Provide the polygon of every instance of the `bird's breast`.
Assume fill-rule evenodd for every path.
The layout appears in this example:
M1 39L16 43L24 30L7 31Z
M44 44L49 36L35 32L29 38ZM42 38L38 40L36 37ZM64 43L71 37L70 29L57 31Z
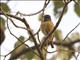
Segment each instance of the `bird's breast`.
M53 28L53 23L51 22L42 22L41 25L40 30L41 28L42 33L45 35L49 34L49 33Z

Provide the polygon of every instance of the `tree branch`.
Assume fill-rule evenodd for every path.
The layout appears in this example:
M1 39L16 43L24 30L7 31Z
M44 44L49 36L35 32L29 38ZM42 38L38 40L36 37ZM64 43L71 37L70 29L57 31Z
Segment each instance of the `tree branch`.
M70 46L73 46L75 44L80 42L80 39L74 40L73 42L70 42L65 44L64 42L62 45L61 45L61 43L58 42L53 42L53 44L58 46L68 47L69 48ZM35 46L30 47L31 49L27 48L22 51L19 55L14 56L14 59L17 59L18 57L21 56L22 54L25 54L26 52L29 52L33 50L36 50L36 47ZM40 45L38 45L38 48ZM31 50L31 49L33 49Z

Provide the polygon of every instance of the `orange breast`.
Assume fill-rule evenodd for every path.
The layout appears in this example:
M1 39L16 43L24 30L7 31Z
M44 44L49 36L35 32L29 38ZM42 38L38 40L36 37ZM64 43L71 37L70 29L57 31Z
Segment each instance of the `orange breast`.
M46 22L42 22L41 24L41 27L40 28L43 34L45 35L49 34L49 33L54 27L53 23L50 21Z

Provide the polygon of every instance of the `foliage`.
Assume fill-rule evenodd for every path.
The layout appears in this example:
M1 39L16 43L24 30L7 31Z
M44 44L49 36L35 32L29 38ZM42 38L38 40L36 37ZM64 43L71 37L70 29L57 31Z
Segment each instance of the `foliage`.
M21 37L20 35L19 40L18 39L14 46L14 50L17 46L18 48L12 52L10 58L12 58L17 55L22 51L24 51L22 50L26 48L27 47L23 44L22 46L18 47L21 43L22 42L24 41L24 37L22 35Z
M66 0L64 0L64 3L63 0L53 0L54 10L53 8L54 14L54 16L59 17L62 11L63 7L66 2L65 3ZM74 11L77 15L78 16L80 17L80 1L78 0L77 0L76 4L74 1L75 5L74 3ZM65 10L64 14L67 13L68 9L68 5ZM68 2L69 1L67 1L67 2Z
M4 17L3 19L0 15L0 45L4 42L5 36L4 32L5 28L5 22Z
M59 45L58 47L57 45L58 55L60 58L60 60L70 60L72 57L73 56L75 55L75 49L73 44L73 46L71 45L67 46L69 47L61 46ZM77 32L73 33L72 33L69 38L68 36L64 42L66 44L67 44L75 40L76 40L80 39L80 33ZM55 37L58 41L59 42L60 40L61 44L63 39L61 30L56 30L55 33ZM80 47L78 46L76 49L78 49ZM56 59L55 60L58 58L56 56ZM53 57L54 57L54 56L53 55ZM66 56L66 57L65 58L65 56Z
M0 18L0 46L2 44L5 38L5 32L4 34L5 30L5 20L1 15ZM10 13L10 9L6 3L4 3L0 2L0 12Z
M4 28L5 26L5 22L4 18L0 16L0 28Z
M65 3L61 0L53 0L53 4L54 8L53 10L54 12L54 16L59 17L60 16ZM64 15L67 11L68 9L68 5L65 10Z
M0 11L2 11L6 13L10 13L10 9L8 5L5 3L0 2Z
M80 6L77 4L80 4L80 1L79 3L74 5L74 10L76 14L80 17Z
M54 32L56 42L60 43L62 45L59 45L55 44L57 48L56 47L57 51L57 55L55 55L60 57L60 60L70 60L75 54L75 48L73 43L73 45L69 44L71 45L67 45L68 44L79 39L80 39L80 33L78 32L73 33L68 37L66 38L64 42L63 43L64 37L63 39L62 31L58 29ZM27 52L26 50L31 48L29 47L28 49L27 44L24 43L25 39L25 37L23 36L21 36L17 38L16 37L17 41L14 45L14 49L11 54L10 59L16 59L13 57L18 56L16 57L23 60L24 59L30 60L34 59L39 60L39 56L36 56L33 52L34 51L39 55L39 52L38 54L37 49L34 49ZM63 5L64 6L66 2L65 3L61 0L53 0L54 10L53 8L54 14L54 16L59 17L61 14L63 9ZM3 41L4 41L5 37L4 31L5 29L4 30L5 26L5 19L4 18L0 16L0 46ZM0 10L1 8L0 12L2 12L10 14L10 10L9 6L5 3L0 3ZM78 4L80 4L79 0L77 3L78 3L77 5L75 2L74 6L74 10L76 14L80 17L80 6ZM43 48L41 51L43 55L43 56L45 59L46 60L47 53L46 49L47 51L48 47L47 45L44 50ZM39 16L39 20L42 21L43 21L43 14L42 12ZM66 14L68 9L68 5L65 10L64 14ZM29 41L32 40L33 43L35 42L33 40L36 40L31 38ZM21 53L25 53L23 54L18 57L19 53L20 55ZM24 20L23 18L22 21L22 22L26 23ZM66 44L67 46L63 46L62 44ZM27 29L26 30L30 32L30 29ZM52 56L56 58L54 60L56 60L57 57L55 57L54 55ZM30 26L28 24L25 25L27 26L28 25L28 27L27 28ZM34 36L29 36L32 37L34 38ZM18 45L23 44L20 46ZM77 50L79 48L78 46ZM17 18L19 18L18 16ZM54 59L50 59L52 60ZM21 19L20 20L21 22Z

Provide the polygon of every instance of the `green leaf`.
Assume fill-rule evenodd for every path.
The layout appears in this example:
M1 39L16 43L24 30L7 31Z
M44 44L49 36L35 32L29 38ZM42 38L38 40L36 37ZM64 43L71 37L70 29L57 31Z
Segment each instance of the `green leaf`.
M43 21L43 13L42 13L40 15L39 13L38 19L39 17L39 21Z
M35 55L34 54L32 51L28 51L30 52L26 52L26 53L21 55L19 58L22 60L32 60ZM25 37L21 36L20 35L19 39L25 39L23 38ZM22 41L23 40L21 40L21 41ZM17 42L17 44L18 44L18 43ZM22 49L22 48L21 47L21 49Z
M24 37L22 36L19 37L20 41L24 41Z
M63 8L65 3L61 0L53 0L54 9L53 9L55 17L59 17L62 12ZM64 13L65 14L67 12L68 8L67 6Z
M58 55L60 56L60 60L70 60L74 54L73 53L72 51L75 51L72 49L61 47L57 47L59 48Z
M4 29L3 31L0 27L0 45L4 42L5 38Z
M79 3L74 5L74 10L78 17L79 16L80 18L80 5L77 4L80 4L80 2L77 2Z
M21 36L17 39L20 39L16 41L18 42L15 43L14 49L15 48L21 44L22 44L23 41L24 43L24 39L26 39L22 36ZM25 44L23 44L23 45L24 45Z
M0 25L3 24L1 25L5 25L5 21L3 17L0 16Z
M5 22L4 17L3 19L0 15L0 45L4 42L5 38L4 29L5 31Z
M5 30L5 22L4 18L0 16L0 28L4 30Z
M26 45L21 43L24 42L24 37L22 36L19 37L20 40L17 40L17 42L15 42L14 47L15 50L11 53L10 59L12 60L14 57L19 56L18 58L21 57L19 56L21 53L24 52L25 49L26 49ZM18 47L17 49L15 49L16 47ZM18 45L22 44L21 46ZM19 47L18 46L19 46Z
M61 42L63 38L62 33L62 31L58 29L57 29L54 34L56 39L60 42Z
M10 9L8 5L5 3L0 2L0 11L2 11L6 13L10 13Z
M70 38L72 41L80 39L80 33L78 32L74 32L76 33L72 33L70 36Z
M26 58L29 60L32 60L33 56L34 58L34 54L31 50L29 53L28 51L25 55L24 53L25 57Z

